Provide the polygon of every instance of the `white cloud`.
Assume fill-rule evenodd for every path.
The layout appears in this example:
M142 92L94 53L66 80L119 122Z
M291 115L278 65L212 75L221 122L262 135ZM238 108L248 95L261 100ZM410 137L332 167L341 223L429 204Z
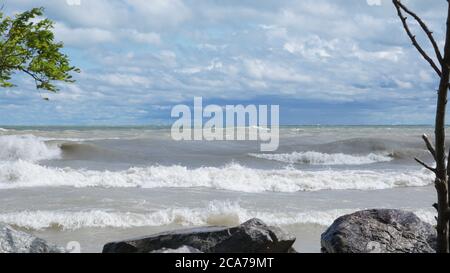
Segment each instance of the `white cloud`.
M404 89L409 89L413 87L413 84L412 83L399 80L395 80L395 82L398 86L399 88Z
M135 23L141 23L150 26L159 27L176 26L186 21L191 17L191 13L190 8L185 5L182 1L178 0L153 0L150 2L147 0L126 0L127 5L132 9L135 14L139 16L132 21Z
M155 44L159 44L161 43L161 39L159 34L153 32L143 33L140 32L136 30L124 30L126 33L126 37L135 41L139 43Z
M386 48L388 49L377 51L366 51L359 48L358 46L354 45L352 49L353 53L354 56L363 61L383 61L398 62L400 58L404 53L402 48L400 47Z
M259 80L277 81L298 82L309 82L312 80L309 76L301 74L291 68L282 66L278 64L272 63L258 59L249 59L244 61L244 65L248 74L252 77Z
M332 57L333 52L336 48L336 46L340 41L336 39L328 41L322 39L316 35L313 35L305 39L298 39L287 41L282 48L292 54L295 54L307 59L315 60L319 59L324 59Z
M382 3L382 1L380 0L366 0L368 5L371 6L380 6Z
M54 19L64 22L71 27L76 28L97 28L106 29L111 31L117 28L126 29L135 29L141 31L144 29L166 29L169 27L175 27L189 19L191 16L190 8L184 4L182 0L154 0L150 1L146 0L95 0L83 1L78 5L68 5L66 1L62 0L14 0L7 4L7 8L18 10L28 9L31 7L46 6L46 12Z
M114 32L106 29L94 28L73 28L69 27L63 23L57 22L55 25L55 35L57 40L64 41L66 46L85 47L90 47L96 44L107 44L126 41L133 41L137 43L149 44L153 44L157 45L161 43L160 35L154 32L142 33L136 30L130 29L116 29Z
M111 43L116 41L116 38L112 32L105 30L97 28L71 28L67 26L63 23L55 23L55 35L57 40L63 41L68 46L90 46L94 44L105 43Z
M152 82L148 77L143 76L134 74L116 73L106 74L86 75L86 78L89 79L102 82L107 85L111 86L120 87L127 87L144 88L148 88Z
M88 102L94 100L98 111L92 117L107 118L103 113L113 109L121 112L126 119L134 119L126 113L143 113L139 107L191 99L194 94L214 99L230 100L260 98L264 96L279 98L357 103L365 106L391 99L397 103L414 104L434 102L436 77L410 44L392 6L376 0L303 0L257 1L259 2L233 0L227 1L137 0L99 0L81 1L81 5L70 6L63 0L15 0L7 3L7 12L26 10L31 7L45 5L47 15L56 22L56 38L64 42L71 58L83 71L76 85L63 85L62 92L54 97L61 105L62 112L85 119L83 110L77 110L70 102ZM427 21L437 37L444 37L442 30L444 1L422 1L412 0L407 3ZM12 89L0 94L0 99L9 105L17 101L33 110L34 100L24 100L34 87L32 80L23 80L18 76L20 89ZM428 44L424 44L426 51L433 52Z

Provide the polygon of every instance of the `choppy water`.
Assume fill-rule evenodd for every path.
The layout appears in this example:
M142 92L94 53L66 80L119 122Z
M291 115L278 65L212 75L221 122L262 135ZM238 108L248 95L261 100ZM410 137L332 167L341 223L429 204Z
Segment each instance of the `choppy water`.
M424 133L432 134L432 128L425 127L285 127L281 129L280 149L274 153L260 153L258 142L176 142L171 140L169 129L160 127L115 128L51 127L43 128L9 127L0 129L0 221L31 231L63 246L70 241L79 241L84 251L100 251L105 242L181 227L207 225L234 225L253 217L258 217L270 224L284 227L297 235L298 239L296 246L300 251L319 252L320 234L339 215L367 208L401 208L413 211L431 224L434 220L434 212L431 206L435 198L431 174L418 166L412 159L417 156L431 161L419 137Z

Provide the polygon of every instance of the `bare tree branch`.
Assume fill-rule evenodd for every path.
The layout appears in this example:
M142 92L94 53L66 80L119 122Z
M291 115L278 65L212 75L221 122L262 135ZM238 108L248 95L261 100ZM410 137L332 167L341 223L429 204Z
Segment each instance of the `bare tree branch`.
M429 138L425 133L422 137L422 138L424 141L427 147L427 148L432 155L435 160L436 160L436 153L434 145L432 144L430 139Z
M419 44L417 41L416 36L412 34L408 25L407 20L406 22L407 18L403 16L401 4L399 0L393 0L393 3L397 10L398 16L401 20L404 28L412 43L416 48L425 60L428 62L438 75L440 77L442 77L442 73L441 71L432 59L428 55Z
M436 169L428 165L424 162L421 160L417 158L415 158L416 163L417 162L424 167L433 172L436 173L437 171Z
M428 26L427 26L419 16L410 10L398 0L395 0L401 9L402 9L407 13L413 17L419 24L426 34L432 45L436 54L436 56L441 65L442 63L443 65L443 58L441 52L437 43L433 36L433 32L429 30Z
M433 206L438 210L437 224L436 228L437 232L437 242L436 251L439 253L450 253L449 244L449 217L450 219L449 205L450 193L448 184L450 172L450 151L448 155L445 150L446 130L445 132L446 125L445 120L447 108L450 77L450 0L447 0L447 14L445 42L443 57L431 32L425 24L416 14L412 12L398 0L392 0L406 32L413 44L422 56L431 66L440 77L435 125L435 141L433 146L430 140L424 135L423 137L428 149L432 154L437 165L434 169L419 159L415 160L424 167L434 172L436 177L435 184L437 192L438 202ZM414 18L427 35L434 48L437 58L440 63L440 69L435 63L417 42L416 38L411 32L407 22L407 18L403 15L403 11Z

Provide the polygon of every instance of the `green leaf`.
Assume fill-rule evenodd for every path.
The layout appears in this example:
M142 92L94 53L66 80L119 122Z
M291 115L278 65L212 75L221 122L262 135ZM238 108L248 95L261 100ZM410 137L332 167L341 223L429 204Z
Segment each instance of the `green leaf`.
M74 83L72 73L79 73L80 69L70 65L70 61L67 55L62 53L63 43L54 41L54 25L52 21L48 19L40 19L44 14L44 8L33 8L31 10L18 14L12 18L0 12L0 87L12 87L15 85L10 82L12 74L18 73L22 73L34 79L37 88L53 92L59 91L54 82L61 82Z

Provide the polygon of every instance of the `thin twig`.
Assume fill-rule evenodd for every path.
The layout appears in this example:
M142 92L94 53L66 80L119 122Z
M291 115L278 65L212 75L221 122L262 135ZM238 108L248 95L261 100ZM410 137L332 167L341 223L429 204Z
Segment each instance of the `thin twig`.
M416 163L417 162L424 167L433 172L436 173L437 171L436 169L428 165L424 162L421 160L417 158L415 158Z
M435 63L428 55L419 44L416 39L416 35L415 37L410 30L406 20L407 20L407 17L404 17L401 9L399 0L393 0L394 6L395 6L397 10L398 16L401 20L404 28L407 34L412 42L413 46L417 49L424 59L428 62L438 75L441 79L442 76L442 72L441 71Z
M423 21L419 16L410 10L398 0L394 0L398 3L399 7L412 16L419 24L428 37L433 47L436 54L436 56L441 65L443 64L443 58L438 45L436 41L433 36L433 33Z
M436 153L435 148L428 136L425 133L422 137L422 138L424 141L427 147L427 148L432 155L435 160L436 160Z

